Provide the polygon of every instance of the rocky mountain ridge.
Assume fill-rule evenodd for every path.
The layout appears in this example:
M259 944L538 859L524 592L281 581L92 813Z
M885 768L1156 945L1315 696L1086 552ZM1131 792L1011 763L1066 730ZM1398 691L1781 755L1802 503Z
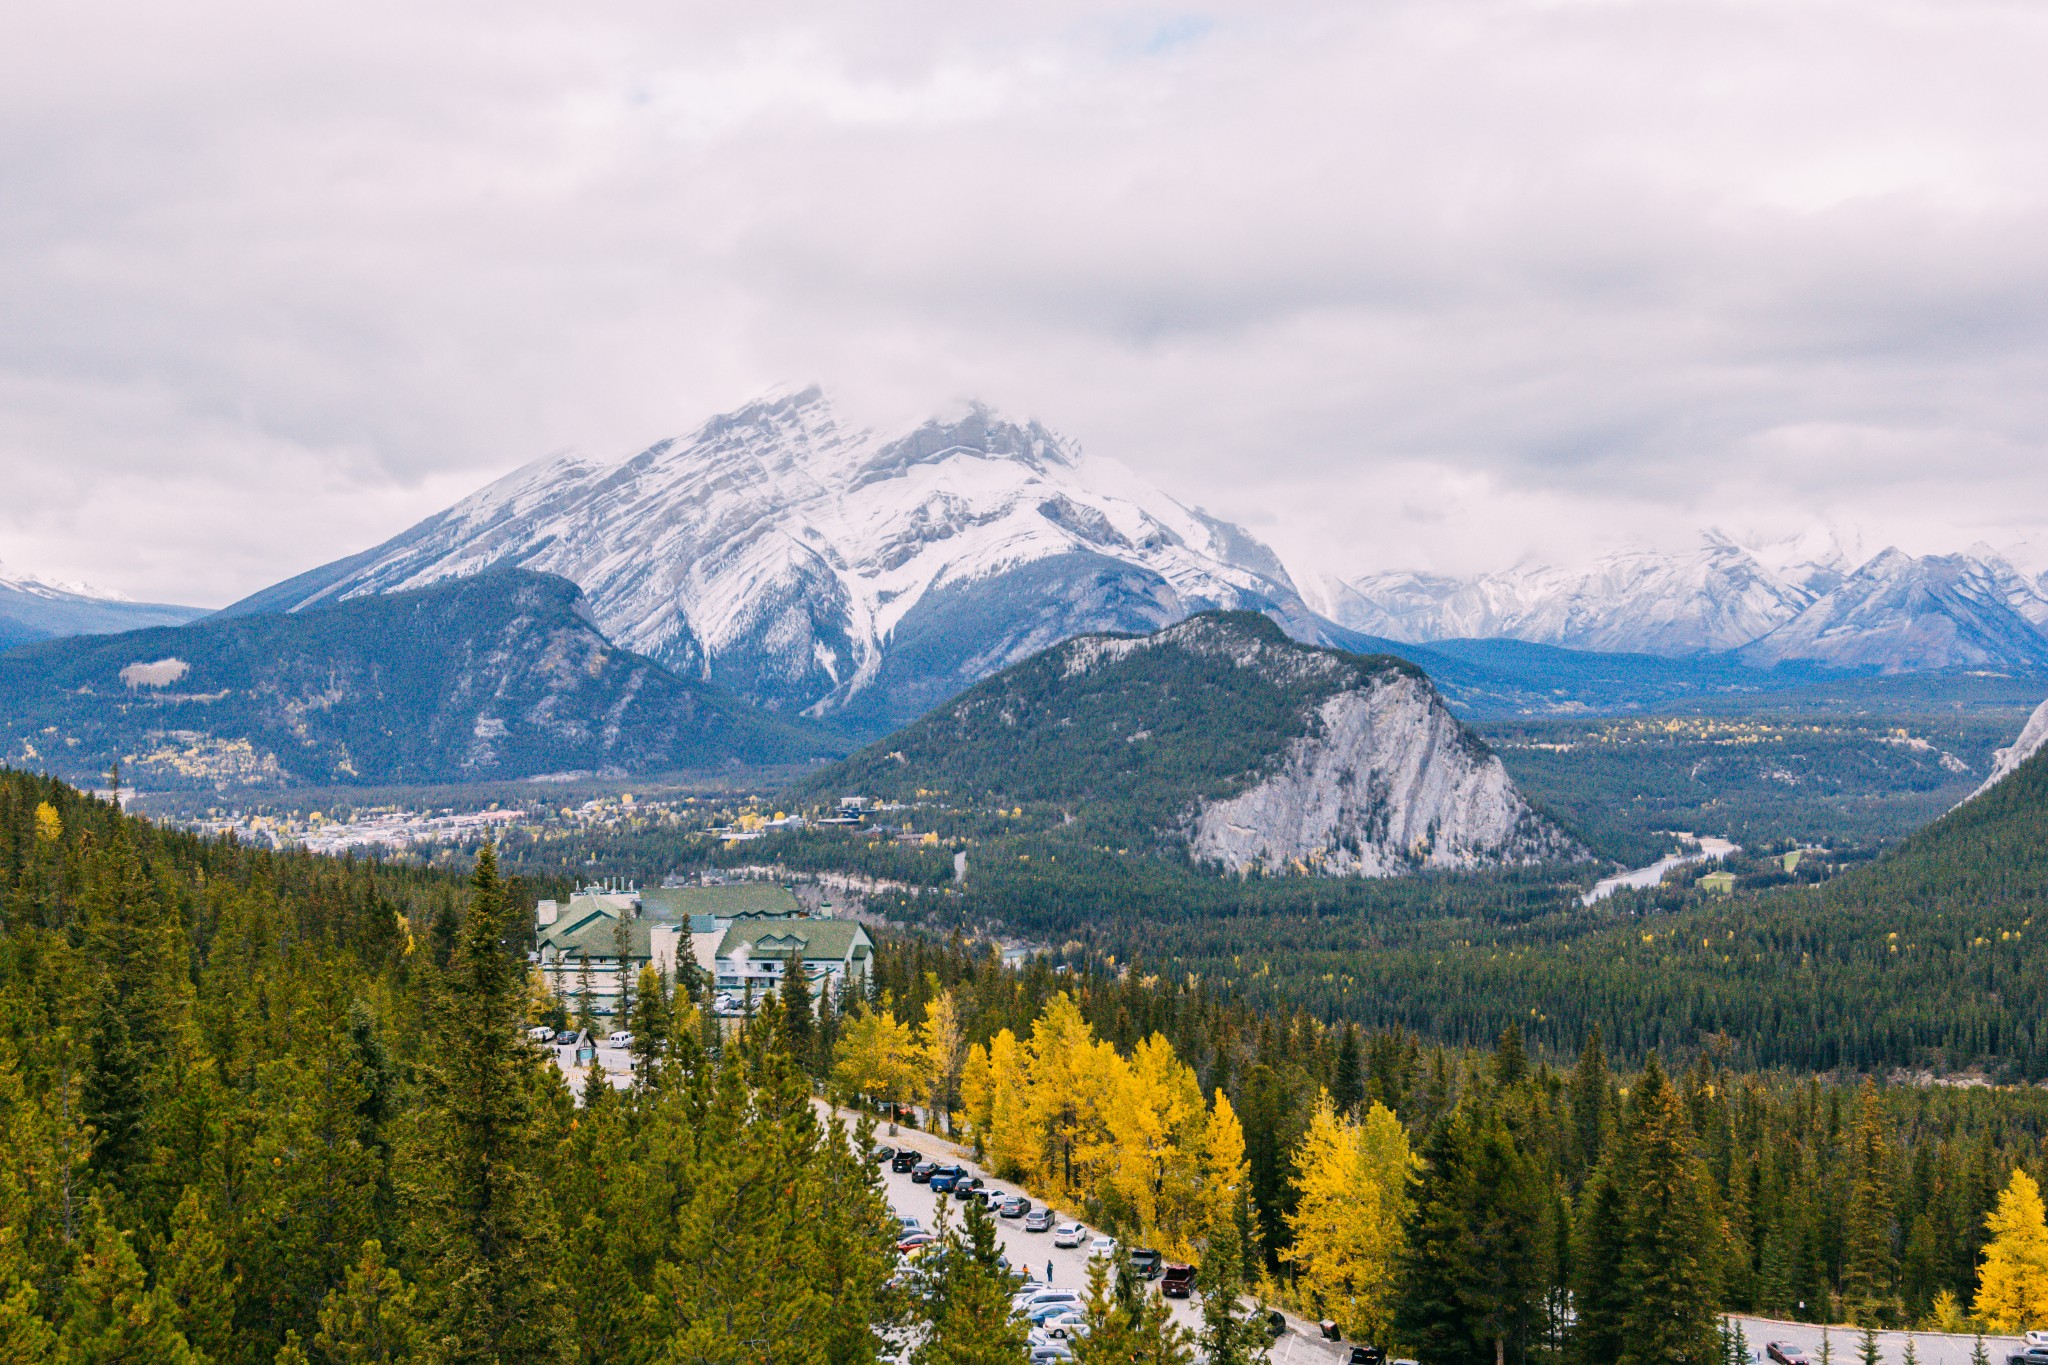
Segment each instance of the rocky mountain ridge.
M217 788L453 782L582 773L636 773L803 761L844 751L810 728L778 720L614 645L595 629L573 583L517 570L497 570L429 588L335 604L297 614L210 618L193 625L33 643L0 656L0 763L91 781L117 759L140 786Z
M31 641L79 635L110 634L133 629L184 624L206 614L203 609L168 604L135 602L115 592L85 584L57 582L32 574L19 573L0 563L0 649Z
M799 796L934 794L966 803L1053 802L1134 835L1164 838L1197 859L1238 873L1302 871L1372 877L1584 857L1583 847L1529 807L1496 756L1451 714L1421 671L1395 658L1361 656L1295 642L1262 615L1207 613L1145 636L1091 635L1070 640L989 678L922 720L806 783Z
M1465 578L1397 571L1371 574L1326 588L1322 607L1345 627L1409 643L1471 638L1504 638L1600 652L1637 652L1671 657L1736 651L1742 661L1766 668L1789 661L1893 673L1954 668L2048 670L2048 573L2031 574L1986 545L1953 555L1910 556L1892 547L1863 559L1825 538L1775 546L1749 547L1710 531L1691 549L1672 552L1639 548L1615 551L1585 564L1523 568Z
M1247 532L1180 504L1110 462L1089 457L1036 422L1013 423L984 408L888 437L846 426L820 391L813 388L755 403L617 463L565 456L520 470L376 548L297 577L231 607L230 614L300 610L325 602L418 587L505 564L557 574L582 586L598 624L617 643L770 709L892 724L907 720L998 668L1079 632L1151 629L1202 610L1240 607L1273 612L1303 635L1319 629L1276 556Z

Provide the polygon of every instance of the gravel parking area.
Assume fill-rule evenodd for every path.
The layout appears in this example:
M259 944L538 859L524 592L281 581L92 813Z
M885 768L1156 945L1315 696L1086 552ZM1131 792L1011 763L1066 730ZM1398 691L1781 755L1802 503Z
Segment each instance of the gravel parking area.
M1974 1345L1973 1337L1924 1332L1879 1332L1878 1339L1885 1365L1902 1365L1907 1341L1911 1336L1919 1365L1968 1365ZM1761 1361L1766 1342L1781 1341L1804 1348L1814 1361L1819 1361L1823 1329L1816 1326L1737 1315L1729 1320L1739 1325L1756 1360ZM1840 1365L1847 1365L1856 1360L1861 1334L1854 1328L1836 1327L1827 1329L1832 1359ZM1993 1365L2005 1365L2007 1354L2021 1346L2018 1338L1984 1337L1986 1354Z
M1028 1269L1034 1281L1045 1282L1050 1271L1051 1284L1085 1294L1087 1283L1087 1248L1055 1249L1050 1232L1026 1233L1020 1219L998 1219L998 1238L1014 1267ZM1003 1191L1023 1193L1038 1209L1044 1202L1036 1192L1015 1182L998 1181L971 1159L968 1150L929 1134L903 1129L892 1137L884 1124L877 1129L876 1141L895 1147L910 1146L928 1158L961 1164ZM1314 1327L1289 1317L1291 1331L1275 1342L1272 1357L1276 1365L1326 1365L1344 1358L1339 1348L1316 1337ZM940 1195L883 1165L879 1168L891 1205L899 1214L917 1218L926 1229L935 1229ZM1199 1299L1171 1300L1173 1320L1193 1331L1200 1327ZM1054 1205L1061 1215L1059 1222L1080 1221L1073 1211ZM856 1116L842 1113L850 1129ZM950 1210L956 1225L960 1215L957 1207Z

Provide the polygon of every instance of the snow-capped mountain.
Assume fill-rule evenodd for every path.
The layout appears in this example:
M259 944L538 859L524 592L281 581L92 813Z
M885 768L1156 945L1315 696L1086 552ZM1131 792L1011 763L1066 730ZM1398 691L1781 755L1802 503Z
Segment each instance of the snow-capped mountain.
M206 613L201 609L166 604L134 602L116 592L84 584L60 582L12 570L0 562L0 648L35 640L81 635L108 634L154 626L184 624Z
M1322 592L1328 614L1347 627L1415 643L1462 638L1509 638L1589 650L1649 653L1672 657L1739 650L1742 660L1765 667L1792 660L1894 672L1961 666L2048 670L2048 576L2018 569L2004 554L1980 544L1961 554L1915 557L1889 547L1865 559L1856 540L1821 531L1784 542L1750 546L1713 531L1687 550L1626 549L1578 566L1518 568L1464 579L1397 571L1370 574Z
M2000 667L2048 668L2048 637L2035 622L2036 608L2048 609L2038 592L1999 558L1981 559L1966 554L1914 557L1889 547L1784 625L1742 649L1746 660L1767 665L1794 658L1895 672L1954 667Z
M1241 529L1184 506L1109 461L1089 457L1036 423L1010 423L978 405L956 421L932 421L906 434L878 435L843 424L816 388L760 401L616 463L567 456L525 467L374 549L299 576L229 608L231 612L295 610L352 596L411 588L505 564L557 574L582 586L598 624L616 643L718 683L763 706L843 716L863 724L905 719L1016 660L1086 630L1151 630L1204 609L1245 607L1272 613L1295 633L1315 638L1321 628L1272 552Z
M1749 551L1722 536L1709 534L1696 549L1676 554L1641 548L1616 551L1583 566L1518 568L1465 580L1395 572L1369 575L1351 583L1360 601L1337 604L1339 624L1404 641L1503 637L1581 649L1678 655L1738 648L1792 619L1813 599L1810 590L1766 570Z

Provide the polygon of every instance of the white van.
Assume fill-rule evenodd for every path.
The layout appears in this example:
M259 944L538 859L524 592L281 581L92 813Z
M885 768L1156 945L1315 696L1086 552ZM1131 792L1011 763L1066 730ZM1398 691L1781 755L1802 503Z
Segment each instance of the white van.
M634 1037L630 1031L621 1030L612 1032L607 1036L606 1045L612 1047L622 1048L631 1046Z

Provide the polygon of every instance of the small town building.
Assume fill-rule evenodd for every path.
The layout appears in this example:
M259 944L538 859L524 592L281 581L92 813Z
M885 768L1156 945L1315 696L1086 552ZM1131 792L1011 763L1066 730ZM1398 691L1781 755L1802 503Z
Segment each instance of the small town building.
M615 1015L623 986L630 986L642 969L652 965L673 980L680 959L691 962L721 990L778 989L790 952L798 952L815 997L821 989L866 981L871 965L873 942L856 922L807 917L790 888L773 882L743 881L652 888L612 885L581 887L565 901L541 900L535 908L535 961L549 989L566 1004L578 1003L587 975L594 1014Z

